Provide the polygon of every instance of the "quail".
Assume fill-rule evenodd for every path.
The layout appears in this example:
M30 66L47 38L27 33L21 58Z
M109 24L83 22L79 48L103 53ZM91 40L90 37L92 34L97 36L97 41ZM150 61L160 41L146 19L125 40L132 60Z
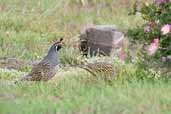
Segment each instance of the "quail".
M51 78L55 76L59 63L59 52L58 54L59 50L62 48L62 43L63 39L61 37L60 41L57 42L52 45L49 50L47 55L43 58L43 60L36 65L34 66L33 67L30 73L25 76L21 78L21 81L47 81L51 79Z
M92 75L98 77L96 76L100 76L102 79L107 80L111 80L115 79L117 74L117 70L115 66L114 68L114 65L110 63L104 62L99 62L95 63L90 63L86 65L78 65L77 67L81 68L91 73Z

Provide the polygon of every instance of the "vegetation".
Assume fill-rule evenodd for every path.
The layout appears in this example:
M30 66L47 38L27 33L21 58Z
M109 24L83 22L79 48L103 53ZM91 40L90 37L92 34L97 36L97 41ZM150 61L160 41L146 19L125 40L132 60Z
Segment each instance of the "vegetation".
M0 25L0 42L1 40L0 46L3 48L0 48L0 56L13 56L28 60L33 60L40 59L47 50L50 44L57 39L64 37L66 44L71 45L78 39L78 35L81 31L85 27L92 24L115 24L119 29L124 30L128 28L132 28L138 24L143 23L140 17L128 16L128 12L135 0L127 0L123 1L115 0L116 1L110 0L105 1L101 0L88 0L88 4L83 5L81 0L66 0L68 1L60 0L40 0L39 2L34 0L25 1L17 0L11 1L13 0L1 0L0 3L1 10Z
M1 86L0 91L1 91L0 110L1 114L29 114L31 113L42 114L46 113L51 114L59 114L63 113L68 114L77 114L81 113L86 114L94 114L98 113L99 114L110 113L133 114L139 114L143 113L152 114L169 114L171 110L170 105L171 101L170 100L171 93L170 82L166 83L158 81L154 83L146 81L133 81L129 82L113 81L112 86L108 85L101 81L94 83L84 83L81 79L71 78L71 73L68 73L66 79L58 80L58 82L55 81L46 83L23 83L16 85L11 85L6 82L1 82Z
M171 51L170 45L170 41L171 23L171 11L170 13L171 7L171 1L169 0L155 0L155 2L151 4L143 5L140 11L141 14L143 19L147 21L143 26L129 31L129 35L133 38L137 40L142 41L147 44L151 43L148 50L150 54L156 54L156 50L159 57L165 56L163 57L165 57L169 56Z
M171 112L171 103L170 99L171 91L169 74L164 74L159 70L157 70L152 66L156 63L151 59L143 57L133 57L133 59L122 63L115 58L106 58L113 60L113 64L117 65L118 69L118 79L109 83L93 77L84 70L77 68L64 67L59 70L55 78L54 78L48 82L20 82L14 85L14 81L27 73L32 68L28 66L20 71L3 69L0 69L0 114L59 114L63 113L66 114L92 114L116 113L127 114L140 114L144 113L155 114L166 114ZM0 0L0 57L15 57L27 61L32 61L41 59L48 49L50 44L61 37L64 38L66 46L61 51L60 56L62 64L67 64L80 63L85 60L73 46L77 45L78 36L82 29L87 26L94 24L113 24L117 26L120 31L124 31L128 29L132 29L145 24L146 22L142 19L140 15L132 16L128 16L129 13L134 5L135 0L55 0L31 0L27 1L19 0ZM144 0L147 5L153 0Z

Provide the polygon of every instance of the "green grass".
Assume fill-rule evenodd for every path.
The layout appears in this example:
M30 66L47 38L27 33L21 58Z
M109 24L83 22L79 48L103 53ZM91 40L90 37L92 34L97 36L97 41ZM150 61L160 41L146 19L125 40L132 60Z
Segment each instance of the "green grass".
M160 77L163 75L151 69L149 71L143 68L148 66L137 66L137 64L128 62L124 65L117 64L119 68L119 79L114 81L110 84L107 83L101 80L92 81L90 75L82 70L65 68L57 73L56 77L48 82L35 82L29 83L25 82L14 84L14 81L24 75L26 71L30 70L30 68L20 71L0 69L0 114L78 114L154 114L170 114L171 110L171 99L170 101L171 93L170 80L166 81L158 80L157 79L151 80L151 77ZM88 25L105 24L115 24L120 31L124 31L128 29L144 23L140 16L127 16L135 0L55 0L38 0L40 1L32 0L0 0L0 57L9 56L13 56L27 61L40 59L44 56L50 45L55 40L64 37L66 45L66 47L61 50L61 62L67 64L83 62L83 59L78 51L74 47L78 38L79 32ZM151 0L144 0L150 3ZM145 79L143 80L137 80L136 76L139 79Z
M0 56L13 56L18 57L24 59L39 59L47 50L49 46L55 39L59 39L60 37L64 37L66 44L71 44L72 40L78 40L78 36L81 31L84 28L89 25L104 24L113 24L117 26L119 30L124 30L135 27L137 25L141 25L143 22L140 16L128 16L128 14L131 9L131 7L135 0L127 0L123 1L117 0L109 0L105 1L101 0L95 0L89 1L87 5L83 5L80 0L66 0L68 1L62 0L42 0L38 1L34 0L25 1L19 0L0 0L0 7L2 7L0 19Z
M102 81L92 82L86 81L79 77L83 77L87 74L84 73L78 74L74 72L67 72L61 71L56 78L50 81L45 83L41 82L29 83L19 83L15 85L10 81L6 82L1 81L0 86L0 113L3 114L57 114L79 114L77 113L86 114L112 114L110 113L119 114L143 114L141 113L150 114L169 114L171 110L171 102L170 98L171 96L171 92L170 82L155 81L155 83L150 81L141 81L131 80L130 82L126 81L113 81L110 85ZM60 77L61 75L65 75L65 77Z
M104 114L108 114L112 113L117 114L143 114L141 113L150 114L169 114L171 110L171 99L170 101L171 93L170 80L166 81L157 79L149 79L154 76L158 74L152 71L150 72L146 71L138 67L134 64L127 64L125 65L120 65L120 77L118 80L114 80L110 83L105 82L94 78L86 72L84 70L72 68L60 69L59 70L55 78L54 78L48 82L20 82L14 85L14 81L19 78L25 74L25 72L18 71L12 70L7 70L1 69L0 76L0 113L5 114L55 114ZM139 78L144 76L143 80L139 80ZM150 77L146 79L145 77Z

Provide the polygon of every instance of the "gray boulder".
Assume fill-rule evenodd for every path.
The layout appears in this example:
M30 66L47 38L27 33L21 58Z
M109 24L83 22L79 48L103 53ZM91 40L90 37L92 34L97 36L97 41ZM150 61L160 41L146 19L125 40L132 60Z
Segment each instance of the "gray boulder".
M94 56L98 54L102 55L106 55L110 56L112 55L116 55L122 50L123 46L124 38L124 34L121 32L117 31L115 26L107 25L97 25L99 26L94 26L86 28L80 36L80 49L83 53L83 54L87 56L89 53L92 56Z

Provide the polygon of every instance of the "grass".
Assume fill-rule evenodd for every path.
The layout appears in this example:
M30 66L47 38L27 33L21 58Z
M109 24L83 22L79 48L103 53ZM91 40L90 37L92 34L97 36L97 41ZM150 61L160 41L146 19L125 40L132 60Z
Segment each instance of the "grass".
M109 85L101 81L95 82L97 83L86 82L77 77L73 78L71 75L75 76L76 74L68 72L64 74L69 76L61 79L57 78L47 83L39 82L41 83L20 83L16 85L6 82L0 83L1 88L0 89L1 92L0 97L0 113L5 114L35 114L33 113L40 114L62 114L60 113L68 114L80 114L78 113L85 114L102 114L106 113L108 114L112 113L117 114L117 113L124 114L140 114L144 113L147 114L169 114L171 110L170 104L171 102L170 98L171 92L170 82L165 83L163 82L157 81L153 83L146 81L140 81L132 80L131 82L125 81L113 81L113 85Z
M110 85L101 80L94 81L90 80L90 75L80 69L67 69L69 68L62 69L57 73L56 77L48 82L35 82L29 83L25 82L16 84L12 83L21 76L31 69L30 68L20 71L0 69L0 114L72 114L144 114L169 114L171 111L171 99L170 101L171 93L170 80L167 81L146 79L145 78L163 76L155 71L148 71L142 66L138 68L137 64L128 62L123 65L119 65L120 71L118 80L114 80ZM78 51L73 48L79 38L79 34L86 26L100 24L115 24L120 31L124 31L130 28L134 28L135 26L143 24L144 22L139 15L135 16L127 16L135 0L55 0L38 0L40 1L32 0L27 1L19 0L0 0L0 57L10 56L28 61L41 59L45 54L50 44L61 37L64 37L66 46L61 52L60 57L62 63L69 64L81 62L83 59ZM137 80L136 77L145 77L144 80ZM153 0L143 0L150 3Z
M153 72L148 72L138 67L134 64L128 64L120 66L120 78L111 82L110 84L105 82L102 80L92 80L92 76L88 74L84 70L72 68L60 69L59 70L55 78L54 78L48 82L20 82L14 85L14 81L26 73L24 72L12 70L7 70L1 69L0 76L0 113L5 114L43 114L93 114L102 114L106 113L108 114L112 113L117 114L143 114L141 113L150 114L169 114L171 110L171 103L170 99L171 93L170 91L171 89L170 85L171 81L157 80L158 79L152 80L147 78L143 80L137 80L137 78L142 76L147 77L153 77L158 74Z
M128 14L131 9L131 7L135 0L127 0L123 1L115 0L109 0L105 1L101 0L95 0L89 1L87 5L83 5L80 0L66 0L68 1L60 0L56 1L52 0L47 0L49 1L43 0L37 1L33 0L27 1L17 0L11 1L13 0L0 0L1 13L0 20L0 42L1 40L0 46L2 47L0 50L0 55L5 56L13 56L18 57L24 59L38 59L46 52L49 45L51 43L55 40L61 38L59 37L64 37L67 44L71 44L71 40L72 41L78 40L78 35L86 26L100 24L113 24L117 26L117 28L124 31L125 29L132 28L143 23L142 19L138 15L137 17L133 16L128 16Z

